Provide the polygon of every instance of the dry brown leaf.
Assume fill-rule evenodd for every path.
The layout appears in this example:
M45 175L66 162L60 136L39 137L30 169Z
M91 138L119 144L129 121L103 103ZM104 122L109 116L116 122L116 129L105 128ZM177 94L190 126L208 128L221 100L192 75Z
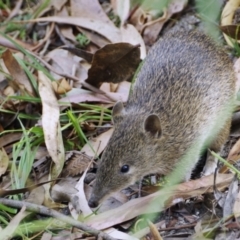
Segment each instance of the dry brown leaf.
M1 150L0 148L0 177L5 173L8 167L9 162L9 158L7 154L4 149L3 147Z
M146 57L146 47L142 37L135 27L133 25L129 24L125 24L120 28L122 35L122 42L126 42L131 44L134 45L140 45L140 58L143 59Z
M140 62L140 52L139 45L133 45L126 43L117 43L115 44L111 44L107 45L101 49L100 49L94 54L91 68L88 71L88 77L86 80L86 82L98 88L100 87L103 82L108 82L117 83L121 82L125 80L130 80L133 76Z
M44 201L44 197L45 191L43 186L40 186L32 190L26 200L28 202L34 203L35 204L42 205Z
M235 177L231 183L229 187L226 195L225 200L223 207L223 218L225 219L230 216L233 212L234 204L236 200L237 195L239 190L238 189L238 183L239 181L237 177L235 175ZM220 199L216 199L217 201Z
M84 179L87 171L85 171L83 175L80 179L77 185L76 184L76 189L78 189L78 193L74 196L77 198L78 202L78 206L83 216L89 216L93 214L92 210L91 209L88 205L87 199L86 199L84 191ZM106 230L103 230L112 237L117 238L115 239L132 240L136 240L138 239L127 234L117 230L113 228L110 228ZM74 208L73 208L71 203L70 202L69 206L71 213L74 218L75 219L79 219L79 215Z
M6 46L4 47L16 50L20 50L15 46L17 45L12 44L14 43L9 40L1 36L0 37L0 45L2 46ZM29 50L33 48L33 45L17 39L15 39L11 41L15 41L18 44L24 48ZM9 36L7 37L11 39L11 37Z
M0 189L0 197L4 197L12 195L21 194L19 193L23 194L27 192L35 190L37 187L41 186L50 182L51 181L44 181L46 182L41 182L37 184L23 188L19 188L11 190L10 188L10 190L6 189Z
M14 88L10 86L9 86L5 88L3 92L4 96L14 96L15 94Z
M81 215L85 217L93 213L92 212L91 208L88 205L88 204L84 191L84 181L87 171L88 170L91 163L90 161L88 168L85 171L82 176L79 180L75 187L78 191L75 195L78 200L77 202L78 208L79 209L81 210ZM75 219L80 219L79 218L79 214L75 214L77 213L74 211L72 211L72 214ZM76 217L77 215L77 218Z
M101 21L96 19L92 19L81 17L63 17L54 16L50 17L46 17L25 21L28 22L54 22L58 23L74 25L77 26L92 30L102 35L113 43L120 42L121 38L121 34L119 29L114 26L112 26Z
M71 16L76 17L82 16L80 17L91 19L98 20L110 26L115 27L114 24L108 17L104 11L98 0L93 0L89 1L83 0L71 0L70 3Z
M21 139L22 135L22 133L10 133L5 135L4 134L1 138L0 136L0 148L1 148L8 145L9 144L16 142L16 141Z
M73 33L73 27L70 25L58 25L60 33L58 34L62 34L63 37L67 39L69 39L74 43L78 42L76 41L76 37ZM62 17L69 17L69 13L68 8L67 6L64 6L60 11L55 14L55 16Z
M53 235L52 237L53 234L48 232L44 232L42 235L41 240L53 240ZM65 240L66 239L66 235L63 236L65 237L59 238L59 236L57 236L58 240Z
M54 201L57 202L61 203L62 202L70 202L73 195L74 196L78 191L75 187L76 183L76 179L67 177L65 177L62 179L56 184L52 187L51 192L51 196Z
M74 151L72 156L68 160L66 163L66 167L64 168L63 175L66 176L75 176L82 173L88 168L90 163L91 163L91 159L83 153ZM92 163L90 166L91 169L92 165Z
M99 155L105 148L106 147L111 136L113 131L113 129L109 129L109 130L103 133L97 137L89 141L89 143L85 144L85 145L81 150L82 152L91 157L99 156Z
M156 226L149 220L148 221L148 225L150 229L150 231L154 240L163 240L163 239L160 234Z
M118 87L116 91L118 93L123 94L127 96L128 96L129 92L130 94L131 83L126 81L124 81L120 83L119 82Z
M102 84L100 88L100 90L104 91L105 92L116 92L112 90L115 88L114 87L113 88L112 83L108 83L106 82ZM113 85L117 85L119 84L115 84Z
M222 12L221 19L221 26L231 25L232 23L233 17L235 13L240 4L240 0L229 0L224 7ZM236 41L225 34L223 34L226 41L229 46L234 47L234 43Z
M240 40L240 26L238 25L227 25L223 26L220 26L220 28L222 31L224 33L230 37L236 40Z
M240 217L240 191L239 191L234 203L233 209L233 213L236 219Z
M121 93L115 92L117 93L111 92L107 93L107 95L115 102L120 101L124 103L125 103L127 102L129 93Z
M54 49L54 50L50 52L47 54L47 58L50 58L51 62L51 66L57 71L66 74L78 77L80 82L86 79L87 77L87 69L84 68L81 63L82 59L70 53L69 51L61 49ZM53 77L57 80L61 79L63 77L53 73L52 72Z
M67 2L69 0L51 0L50 2L52 2L49 4L55 8L53 9L57 9L55 10L60 11L64 6Z
M24 89L31 95L33 95L33 89L25 72L21 67L15 58L12 53L8 48L2 55L2 57L4 61L4 63L8 70L10 74L16 82L18 85L19 89L25 88Z
M169 3L166 9L164 9L164 15L159 18L152 21L146 23L143 27L143 38L145 42L146 45L153 45L156 41L163 26L170 18L173 14L177 13L183 10L187 4L188 0L172 0L174 1L169 1Z
M42 124L44 135L45 143L47 147L49 154L56 165L52 168L51 179L56 179L60 174L62 170L64 163L64 159L65 155L64 152L64 148L61 131L59 120L60 111L56 97L52 88L51 81L45 76L43 72L39 71L38 74L39 88L39 92L42 102L43 109L42 112Z
M130 8L130 0L123 0L125 1L119 0L111 0L111 5L113 8L114 13L119 16L119 17L121 21L121 26L125 25L126 22L129 16Z
M66 105L66 103L73 103L90 102L96 102L105 103L109 103L113 102L111 101L105 96L101 94L96 94L86 90L75 88L73 88L70 92L66 93L66 96L60 99L59 102L60 104L63 103ZM119 97L117 93L116 98L120 98Z
M132 200L121 206L113 210L108 211L95 216L90 217L86 222L88 224L93 227L97 229L104 229L109 227L129 220L137 216L147 213L155 212L159 212L161 208L165 209L175 204L175 199L181 198L186 199L201 195L202 194L207 192L211 192L213 189L214 176L210 175L197 180L193 180L185 183L180 184L166 190L161 190L155 193L145 197ZM218 174L216 180L216 185L218 189L222 189L227 187L234 177L233 174ZM164 207L163 205L164 201L165 203ZM167 201L165 200L170 199Z
M137 8L130 17L129 22L141 33L143 29L145 23L146 23L152 20L153 19L146 14L146 13L141 6Z
M56 93L62 95L60 94L64 94L68 92L72 89L68 82L67 82L65 78L62 79L58 80L60 81L56 81L52 82L52 85L55 92Z
M93 43L97 46L101 48L105 46L106 45L111 43L112 42L102 36L98 34L95 34L97 33L86 29L80 28L78 26L79 31L85 35L86 35L87 38Z

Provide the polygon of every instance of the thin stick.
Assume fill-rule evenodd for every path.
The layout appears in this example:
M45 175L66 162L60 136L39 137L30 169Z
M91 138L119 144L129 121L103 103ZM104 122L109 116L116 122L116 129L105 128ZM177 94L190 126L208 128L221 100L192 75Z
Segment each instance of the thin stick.
M62 214L54 210L47 208L43 206L23 201L13 200L4 198L0 198L0 203L1 203L7 206L14 207L19 209L25 206L27 211L29 211L37 213L44 215L53 217L71 225L95 236L100 237L107 240L114 240L116 239L109 236L109 235L103 232L90 227L68 216Z

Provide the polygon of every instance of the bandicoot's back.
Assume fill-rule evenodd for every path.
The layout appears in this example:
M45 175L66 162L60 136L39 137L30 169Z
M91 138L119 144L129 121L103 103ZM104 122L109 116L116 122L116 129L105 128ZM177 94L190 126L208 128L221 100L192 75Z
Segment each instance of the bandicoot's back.
M201 152L205 145L212 146L214 151L218 151L228 136L235 92L235 78L232 65L226 53L204 34L199 32L184 33L178 32L169 34L155 44L150 51L136 79L133 90L125 107L120 102L115 105L113 111L113 117L115 130L104 153L97 173L96 182L92 195L88 204L93 207L97 206L102 199L115 192L133 183L145 175L158 172L164 174L171 172L180 160L193 145L197 142L191 162L185 165L185 170L179 168L179 175L188 180Z

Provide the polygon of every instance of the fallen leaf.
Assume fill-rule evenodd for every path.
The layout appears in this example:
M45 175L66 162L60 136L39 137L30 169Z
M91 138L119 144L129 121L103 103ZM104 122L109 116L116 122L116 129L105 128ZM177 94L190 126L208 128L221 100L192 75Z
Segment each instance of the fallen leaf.
M238 191L238 193L235 199L235 201L233 207L233 213L236 219L240 217L240 191Z
M234 203L236 202L236 198L238 193L238 179L235 177L231 183L229 187L229 189L226 196L223 208L223 218L227 218L228 217L233 213Z
M113 8L114 13L119 16L119 17L121 21L121 26L124 26L129 16L130 8L130 0L123 0L125 1L119 0L111 0L111 5Z
M111 41L110 41L101 35L97 34L96 32L81 28L78 27L79 31L85 35L86 35L87 38L93 43L97 46L101 48L105 46L106 45L111 43Z
M59 181L55 184L54 185L51 190L51 196L54 201L57 202L61 203L62 202L70 202L72 197L73 196L79 191L75 188L76 182L77 179L66 177L65 177Z
M70 0L70 4L71 16L75 17L79 17L80 16L84 18L92 19L97 20L102 22L106 25L108 25L112 27L115 27L114 24L109 18L104 11L98 0L93 0L89 1L83 0Z
M129 220L137 216L148 213L158 212L164 209L166 209L175 204L175 199L181 198L186 199L195 197L207 192L212 192L213 188L214 176L210 175L197 180L194 180L177 185L171 188L159 190L159 191L148 196L132 200L121 206L115 209L93 216L92 216L85 222L96 229L104 229L115 225ZM223 189L227 187L234 177L233 174L218 174L216 180L216 185L219 189Z
M10 74L19 86L19 88L20 90L23 86L30 95L33 95L33 89L25 72L21 67L17 61L14 57L12 53L8 48L2 55L2 57L4 61L4 63L8 70Z
M56 179L60 174L62 170L64 163L64 159L65 155L64 152L64 148L61 131L61 127L59 122L59 118L60 112L58 104L56 97L52 88L51 81L45 76L43 72L39 71L38 74L39 88L39 92L42 102L43 109L42 112L42 124L44 135L45 143L47 147L50 156L55 164L52 170L52 174L51 179Z
M61 25L57 26L59 27L59 34L62 34L63 37L70 40L74 43L77 43L76 38L76 37L73 32L73 27L71 25L67 25L63 24L65 25ZM69 17L69 9L66 4L65 7L64 5L60 11L55 14L55 16L62 17Z
M122 42L126 42L131 44L134 45L140 45L140 58L143 59L146 57L146 47L143 39L141 35L133 25L129 24L125 24L120 28L122 35Z
M86 144L85 145L81 150L82 152L91 157L99 156L99 155L105 148L106 147L111 136L113 131L113 129L109 129L109 130L103 133L92 140L88 141L90 142Z
M16 142L16 141L21 139L22 137L22 133L8 133L10 134L6 134L1 137L0 138L0 148L1 148L8 145L9 144Z
M105 96L101 94L96 94L87 90L75 88L74 87L71 91L66 93L66 96L60 99L59 100L59 104L62 105L66 105L66 103L73 103L90 102L98 102L105 103L109 103L113 102L111 101Z
M88 71L88 77L86 80L86 82L94 86L99 88L102 82L110 82L117 83L128 80L132 78L140 62L140 54L139 45L133 45L126 43L117 43L115 44L111 44L107 45L101 49L100 49L94 54L91 68Z
M60 94L64 94L68 92L72 89L68 82L64 77L63 79L60 79L62 80L52 82L52 85L55 92L56 93L62 95Z
M50 2L52 3L50 5L54 7L54 9L58 10L59 12L67 2L67 0L51 0Z
M92 30L102 35L113 43L119 42L121 38L121 35L119 29L114 26L112 26L101 21L96 19L92 19L81 17L63 17L54 16L50 17L45 17L29 20L24 22L54 22L58 23L74 25L77 26Z
M240 26L238 25L226 25L224 26L220 26L220 29L227 35L232 38L236 40L240 40Z
M0 150L0 177L4 174L5 174L6 171L8 167L9 162L9 158L7 154L3 148Z
M78 193L75 194L75 199L77 199L79 211L81 211L82 214L80 215L87 216L91 216L93 213L91 209L88 205L88 204L84 191L84 179L86 175L87 170L86 170L83 175L80 179L76 186L76 189L78 189ZM104 230L104 232L117 239L130 240L136 240L138 239L134 237L122 232L117 230L113 228L109 228L109 229ZM75 219L79 219L79 213L78 215L75 209L73 209L71 202L69 205L69 206L71 213L74 218Z
M144 24L142 32L143 32L143 37L145 44L149 46L153 45L156 41L163 26L170 18L173 14L177 13L183 10L187 4L188 0L171 0L173 1L169 1L167 6L166 7L163 11L163 15L159 18L152 21L150 21Z
M80 82L86 79L87 77L87 70L81 65L82 58L75 56L68 51L63 49L54 49L54 50L48 53L46 57L50 59L51 61L51 65L56 71L61 72L65 74L76 76L78 78ZM59 80L63 77L56 74L51 72L51 73L56 80Z
M44 201L44 197L45 191L43 186L40 186L32 190L25 201L36 204L41 205L42 205Z
M148 223L148 225L150 229L150 231L154 240L163 240L163 239L160 234L158 230L154 224L149 220L147 221Z
M221 17L221 26L231 25L232 23L235 12L239 6L240 4L240 0L229 0L225 5L222 12ZM231 38L225 34L223 34L224 37L226 41L229 46L234 47L234 42L236 41L232 38Z
M87 156L81 152L74 151L71 156L70 159L67 159L66 166L62 174L64 176L75 176L82 173L88 168L90 163L91 163L91 159ZM92 165L92 163L90 166L91 169Z

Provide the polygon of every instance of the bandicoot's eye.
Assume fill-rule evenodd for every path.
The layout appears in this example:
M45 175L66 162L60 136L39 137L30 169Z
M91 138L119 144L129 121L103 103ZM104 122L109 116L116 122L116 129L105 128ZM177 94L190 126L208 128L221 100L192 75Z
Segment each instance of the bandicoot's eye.
M129 166L127 165L123 165L121 168L121 172L123 173L127 173L129 170Z

